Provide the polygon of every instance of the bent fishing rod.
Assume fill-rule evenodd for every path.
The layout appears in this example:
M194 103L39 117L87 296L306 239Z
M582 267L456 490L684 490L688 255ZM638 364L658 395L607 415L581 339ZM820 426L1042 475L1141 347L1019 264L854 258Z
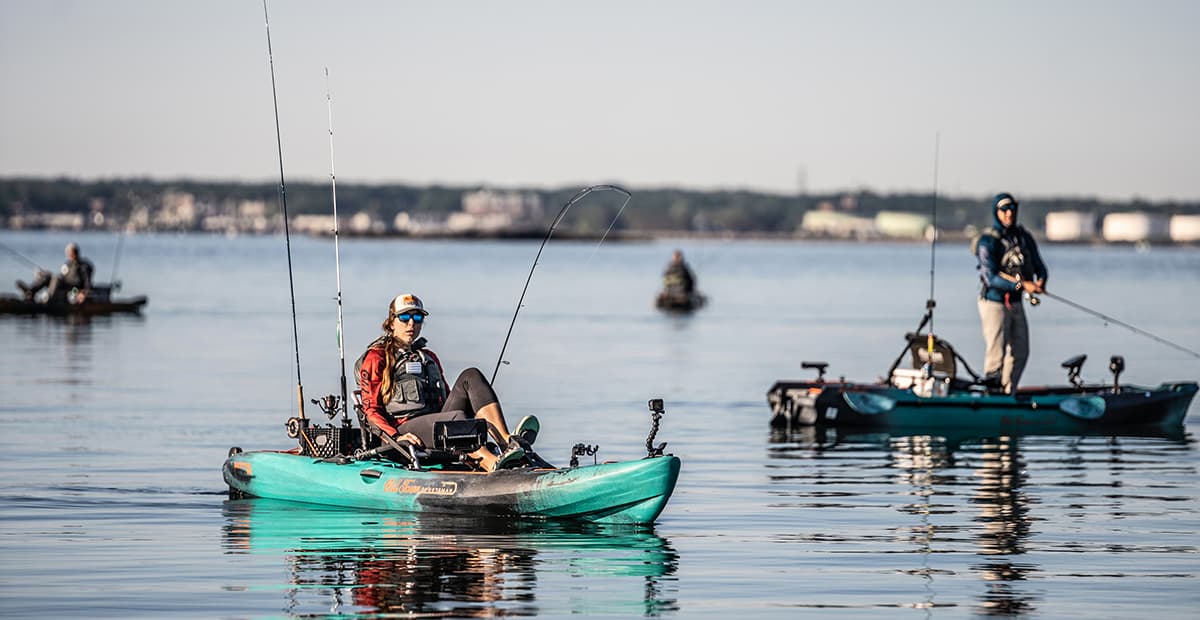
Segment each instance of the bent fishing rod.
M532 277L544 248L569 209L584 198L594 192L613 191L622 194L625 198L618 212L597 245L597 249L604 242L616 221L630 201L632 194L618 186L606 184L590 186L580 190L565 203L552 222L540 245L526 280L500 351L496 365L490 380L494 384L500 366L505 363L503 357L511 336L516 320L523 305L523 301L529 287Z
M273 54L271 42L267 1L263 0L264 15L272 91L280 177L278 189L279 202L283 219L287 257L289 289L291 299L291 310L296 363L297 391L299 414L301 420L305 420L303 389L300 368L300 358L294 284L286 194L277 93L273 61Z
M344 421L348 420L347 401L347 383L343 336L342 293L342 288L340 274L339 221L337 207L336 178L334 163L334 140L332 102L329 85L329 71L325 66L326 94L327 100L330 155L330 172L333 216L334 226L333 230L335 257L335 266L337 289L337 340L341 368L340 383L340 409Z
M1039 295L1056 300L1081 311L1096 317L1107 323L1115 324L1126 328L1137 334L1144 336L1200 359L1200 353L1172 342L1129 324L1084 306L1061 296L1043 290L1035 295L1028 295L1031 305L1037 305Z

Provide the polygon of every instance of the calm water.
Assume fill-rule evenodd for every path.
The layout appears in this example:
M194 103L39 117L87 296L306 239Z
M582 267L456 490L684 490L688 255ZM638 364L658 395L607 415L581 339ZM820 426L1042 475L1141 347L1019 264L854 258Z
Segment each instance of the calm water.
M118 263L125 293L151 297L144 317L98 318L86 323L0 316L0 617L202 618L423 616L774 617L1193 617L1200 598L1200 480L1194 403L1185 438L1093 437L960 438L771 434L765 392L776 379L804 377L800 360L824 359L832 374L867 380L883 373L921 317L929 289L929 248L918 245L681 241L712 304L690 319L661 316L650 304L672 243L619 244L551 243L542 257L496 382L510 419L534 412L543 422L539 453L561 463L577 441L601 445L600 459L638 458L650 425L645 400L662 396L668 407L659 438L685 462L676 494L655 528L647 531L433 519L258 501L227 502L219 469L229 447L286 448L283 422L295 409L296 366L283 238L140 236L125 239ZM491 373L537 244L342 240L342 271L347 364L375 336L391 295L418 291L433 313L424 333L452 373L474 364ZM1200 249L1045 247L1054 292L1192 348L1200 350ZM1128 383L1200 379L1200 360L1048 300L1031 313L1034 352L1026 384L1064 381L1061 360L1086 352L1085 379L1105 380L1109 355L1125 355ZM339 370L332 241L293 237L301 376L308 399L337 390ZM938 246L935 329L977 366L981 357L972 259L963 243ZM0 241L46 266L58 266L67 235L0 232ZM105 280L112 272L117 238L106 234L77 237ZM0 253L0 287L30 275L27 265Z

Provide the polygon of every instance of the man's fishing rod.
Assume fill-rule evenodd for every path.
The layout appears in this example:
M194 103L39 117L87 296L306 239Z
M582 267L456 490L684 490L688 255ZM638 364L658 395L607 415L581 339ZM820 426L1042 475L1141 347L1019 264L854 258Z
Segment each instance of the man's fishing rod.
M336 177L334 163L334 140L332 108L332 102L329 85L329 72L327 66L325 70L330 152L330 172L333 216L334 224L333 232L334 238L336 280L337 284L337 336L339 355L341 367L340 384L340 407L344 422L348 420L347 403L347 384L343 337L342 296L342 289L340 275L339 224L337 208Z
M263 0L264 15L272 90L280 176L278 196L283 218L287 256L289 283L296 364L297 380L297 393L300 419L305 420L303 389L300 370L300 359L294 285L286 195L280 126L275 77L273 63L273 54L270 35L269 19L266 0Z
M933 311L936 304L935 299L935 256L938 233L937 228L936 209L938 193L938 179L940 136L940 131L935 136L935 143L933 185L933 192L931 212L932 239L930 245L930 293L926 305L929 318L929 328L927 336L927 351L926 378L932 377L935 342Z
M118 233L118 240L114 252L113 267L110 279L110 285L114 291L120 289L120 284L117 279L118 266L125 235L123 231Z
M503 360L504 354L525 296L542 252L556 228L561 222L567 211L575 204L591 193L603 191L614 191L624 195L625 199L617 214L618 218L630 201L632 194L624 189L614 185L602 184L587 187L579 191L570 198L559 211L550 226L540 245L526 280L511 322L498 357L497 363L490 380L493 385ZM615 223L615 217L596 247L603 243Z
M34 261L6 244L0 241L0 247L8 252L15 257L39 271L47 271Z
M1107 323L1112 323L1126 328L1136 333L1147 337L1200 359L1200 353L1174 343L1129 324L1116 319L1055 294L1043 290L1036 295L1051 298L1096 317ZM1038 302L1038 296L1028 295L1031 304L1035 306Z

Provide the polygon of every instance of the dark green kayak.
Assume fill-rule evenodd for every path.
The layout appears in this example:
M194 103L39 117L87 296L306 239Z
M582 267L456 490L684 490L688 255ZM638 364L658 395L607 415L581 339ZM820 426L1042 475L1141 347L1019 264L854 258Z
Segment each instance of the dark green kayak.
M779 381L767 393L773 411L772 426L825 426L937 431L950 430L969 430L985 434L1084 434L1105 430L1114 432L1153 428L1167 430L1181 427L1189 406L1197 391L1196 382L1177 382L1148 387L1130 385L1118 386L1047 387L1024 389L1013 395L967 390L925 395L890 385L841 382Z
M1079 378L1086 355L1075 356L1061 364L1068 371L1068 385L1023 387L1008 395L976 373L946 340L916 333L907 333L905 349L879 382L825 381L826 362L802 362L801 367L818 371L815 380L780 380L768 390L767 398L772 410L771 425L776 428L812 426L944 434L968 432L977 436L1034 434L1049 435L1081 435L1103 433L1160 433L1180 430L1198 387L1195 381L1180 381L1151 386L1121 384L1119 379L1126 366L1122 356L1113 356L1108 363L1113 382L1105 384L1086 384ZM902 368L906 355L911 367Z
M75 316L93 316L125 313L134 314L140 313L149 300L144 295L130 298L99 298L76 304L36 301L30 301L16 295L8 294L0 294L0 315L24 315Z
M233 453L224 464L223 475L231 490L247 496L398 512L511 517L515 518L580 520L600 523L651 524L661 513L675 488L681 460L671 455L650 457L635 461L546 469L529 467L485 473L431 469L411 469L386 460L363 460L344 463L288 452L262 451Z

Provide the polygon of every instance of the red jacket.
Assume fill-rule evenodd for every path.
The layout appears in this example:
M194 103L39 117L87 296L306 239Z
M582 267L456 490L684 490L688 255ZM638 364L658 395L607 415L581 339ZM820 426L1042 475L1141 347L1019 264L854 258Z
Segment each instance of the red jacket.
M397 420L386 411L386 403L381 392L383 378L392 370L387 368L384 350L378 347L372 347L366 352L359 370L358 382L361 393L364 413L367 419L388 435L394 435L405 420ZM433 360L444 380L445 374L439 359L433 352L427 349L421 349ZM447 391L443 384L443 392Z

